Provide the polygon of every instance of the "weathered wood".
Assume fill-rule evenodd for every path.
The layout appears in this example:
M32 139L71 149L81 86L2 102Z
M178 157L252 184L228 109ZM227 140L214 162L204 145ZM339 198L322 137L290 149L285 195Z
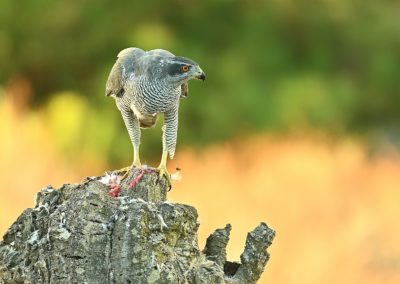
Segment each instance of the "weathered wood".
M56 190L50 186L38 192L35 208L25 210L8 230L0 243L0 283L255 283L259 278L269 257L266 249L272 241L276 233L263 222L248 235L245 248L240 263L226 262L226 246L229 240L230 224L222 229L218 229L208 238L206 246L202 253L199 249L197 238L198 221L196 208L186 205L166 202L167 184L164 179L159 180L158 174L150 170L143 173L141 180L132 188L128 188L132 180L143 172L134 169L121 184L120 197L110 197L108 193L110 188L99 181L101 177L90 178L80 184L67 184Z

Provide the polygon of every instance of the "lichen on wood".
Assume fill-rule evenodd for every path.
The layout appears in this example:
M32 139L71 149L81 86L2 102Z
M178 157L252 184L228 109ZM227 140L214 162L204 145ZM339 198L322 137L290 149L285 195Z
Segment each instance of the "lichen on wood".
M49 186L41 190L37 195L35 208L25 210L8 230L0 243L0 283L255 283L259 278L270 255L265 251L272 241L276 233L264 223L248 234L245 249L241 256L241 263L226 261L226 247L228 243L231 226L216 230L207 240L206 247L201 251L198 246L197 231L199 226L197 211L193 206L173 203L166 200L168 188L165 180L159 178L157 173L150 171L143 175L140 181L131 188L129 182L140 174L140 170L132 170L127 179L121 183L121 193L119 197L110 197L108 193L110 188L99 181L102 177L92 177L79 184L66 184L58 189Z

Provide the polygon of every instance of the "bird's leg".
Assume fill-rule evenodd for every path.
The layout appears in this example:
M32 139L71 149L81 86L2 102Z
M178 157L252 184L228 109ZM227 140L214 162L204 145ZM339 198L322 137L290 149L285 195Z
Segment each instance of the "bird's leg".
M168 152L165 150L163 150L162 158L160 164L157 169L158 169L159 173L159 177L161 178L164 176L166 177L170 187L171 185L171 177L167 169L167 165L166 167Z
M163 133L162 137L163 151L161 161L158 167L159 175L161 179L164 175L169 183L169 188L171 188L171 176L168 171L166 166L168 153L171 159L174 157L176 143L178 123L178 104L175 107L168 111L164 113L164 125L162 129Z
M121 172L125 171L125 172L121 179L122 180L127 177L130 171L133 167L141 167L141 165L139 155L140 133L140 128L139 121L135 116L133 112L130 108L122 107L120 105L120 110L126 127L128 131L133 147L133 162L131 166L129 167L123 168L117 172Z
M134 147L134 154L132 167L141 167L141 165L139 153L139 147L140 146L136 145Z
M125 171L124 175L121 178L121 180L125 179L128 175L131 169L134 168L140 168L141 166L141 164L139 154L139 146L134 145L134 154L133 161L132 165L119 170L118 172L123 172Z

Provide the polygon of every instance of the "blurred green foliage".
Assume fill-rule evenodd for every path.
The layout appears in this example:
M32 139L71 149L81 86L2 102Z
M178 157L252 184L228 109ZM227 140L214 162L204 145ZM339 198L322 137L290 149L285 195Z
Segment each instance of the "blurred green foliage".
M400 111L400 38L399 1L345 0L304 0L236 1L232 0L208 1L175 0L171 1L98 1L92 0L70 1L53 1L47 0L25 1L1 0L0 5L0 60L1 64L0 83L6 86L13 78L26 78L33 87L32 105L46 106L54 133L61 145L71 145L74 137L81 137L78 143L104 151L109 151L112 160L124 159L119 149L130 147L121 118L111 99L104 97L104 85L119 50L134 45L144 49L165 48L178 55L189 57L200 63L207 76L207 82L191 82L189 98L181 103L179 144L198 145L256 131L289 129L298 125L320 127L336 133L368 133L375 132L399 135ZM148 151L160 148L160 131L144 133ZM69 92L65 98L57 99L59 92Z

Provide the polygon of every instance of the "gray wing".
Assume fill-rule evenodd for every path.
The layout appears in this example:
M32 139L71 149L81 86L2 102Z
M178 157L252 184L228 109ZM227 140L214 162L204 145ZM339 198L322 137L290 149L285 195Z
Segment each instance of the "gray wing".
M132 47L131 48L127 48L123 50L118 54L118 58L112 69L110 73L106 84L106 88L105 95L108 96L112 96L119 97L123 95L124 82L128 76L132 73L134 73L135 69L136 61L146 53L141 49Z

